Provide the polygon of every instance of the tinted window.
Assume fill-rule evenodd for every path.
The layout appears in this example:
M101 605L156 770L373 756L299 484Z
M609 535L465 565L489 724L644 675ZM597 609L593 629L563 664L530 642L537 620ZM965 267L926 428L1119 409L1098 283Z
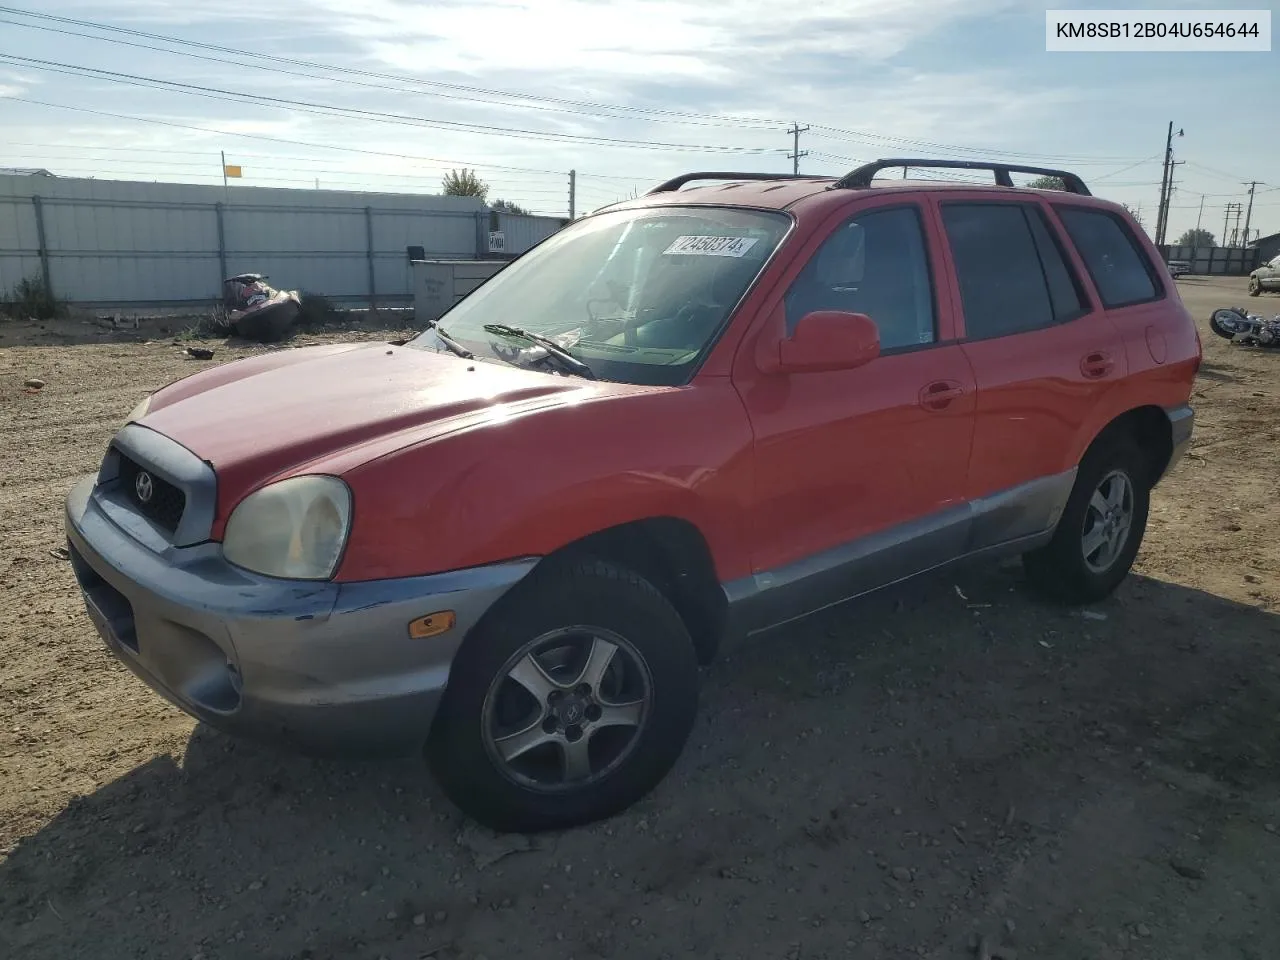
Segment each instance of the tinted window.
M1044 273L1056 319L1061 322L1076 318L1087 311L1087 303L1074 272L1069 267L1057 238L1051 232L1043 211L1035 208L1026 208L1026 213Z
M943 204L943 218L957 272L964 312L966 334L971 339L995 337L1051 326L1057 318L1046 273L1025 206L1015 204Z
M882 351L928 343L935 341L934 304L931 278L920 215L915 207L899 207L860 214L838 228L819 248L788 291L785 301L788 332L792 331L802 315L817 310L836 310L867 314L878 326Z
M1141 252L1129 231L1118 218L1106 212L1062 206L1057 209L1068 234L1078 250L1097 288L1104 305L1112 308L1156 299L1159 291L1147 257Z

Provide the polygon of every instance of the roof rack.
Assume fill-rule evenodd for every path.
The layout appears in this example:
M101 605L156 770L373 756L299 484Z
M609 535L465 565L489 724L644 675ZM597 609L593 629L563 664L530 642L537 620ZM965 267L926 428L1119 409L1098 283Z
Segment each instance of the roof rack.
M832 185L831 189L852 189L869 187L875 175L883 169L917 167L947 169L987 170L992 172L998 185L1009 187L1014 186L1009 173L1014 172L1054 177L1062 181L1067 192L1088 196L1092 194L1079 176L1067 171L998 162L955 160L938 160L919 158L889 158L877 160L859 167L840 178Z
M750 172L694 172L680 175L669 180L648 191L648 195L674 191L688 183L701 180L749 180L756 181L833 179L829 176L793 174L781 174Z

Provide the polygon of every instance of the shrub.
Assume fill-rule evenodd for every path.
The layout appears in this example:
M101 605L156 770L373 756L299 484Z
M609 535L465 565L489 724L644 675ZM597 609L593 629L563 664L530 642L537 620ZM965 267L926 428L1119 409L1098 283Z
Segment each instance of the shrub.
M67 314L65 305L54 297L40 278L23 278L8 293L0 297L0 313L16 319L29 319L46 320L58 318Z

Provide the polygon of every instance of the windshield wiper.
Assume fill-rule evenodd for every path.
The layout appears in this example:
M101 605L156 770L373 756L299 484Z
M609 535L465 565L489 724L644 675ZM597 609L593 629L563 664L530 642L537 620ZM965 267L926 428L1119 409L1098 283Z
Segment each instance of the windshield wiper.
M465 359L474 359L474 354L457 341L453 339L439 326L437 321L432 320L426 323L427 328L432 330L450 351Z
M564 368L575 374L588 379L596 379L595 374L588 365L551 339L524 329L503 324L486 324L483 328L486 332L522 338L541 346Z

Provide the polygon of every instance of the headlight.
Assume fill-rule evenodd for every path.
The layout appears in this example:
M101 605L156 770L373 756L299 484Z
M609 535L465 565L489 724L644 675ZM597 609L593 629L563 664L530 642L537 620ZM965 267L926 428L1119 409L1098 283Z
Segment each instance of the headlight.
M131 412L126 419L125 423L130 423L140 421L148 412L152 398L149 394Z
M311 580L327 580L334 574L349 533L351 513L351 494L346 484L337 477L314 475L296 477L272 484L251 494L235 508L225 527L223 551L227 561L254 572L275 577Z

